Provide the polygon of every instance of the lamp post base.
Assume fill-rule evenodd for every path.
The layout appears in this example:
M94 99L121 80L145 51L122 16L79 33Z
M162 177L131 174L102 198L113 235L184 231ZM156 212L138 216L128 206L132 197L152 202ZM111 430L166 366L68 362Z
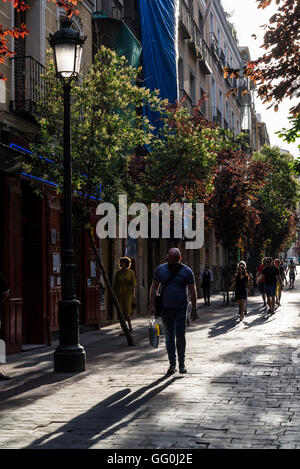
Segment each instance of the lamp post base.
M55 350L54 357L54 372L82 372L86 370L86 355L84 349L80 344L76 346L60 346Z
M59 318L59 345L55 351L54 356L54 372L81 372L86 370L86 355L83 347L79 343L79 310L78 310L80 302L75 299L71 300L63 300L59 302L59 310L58 314Z

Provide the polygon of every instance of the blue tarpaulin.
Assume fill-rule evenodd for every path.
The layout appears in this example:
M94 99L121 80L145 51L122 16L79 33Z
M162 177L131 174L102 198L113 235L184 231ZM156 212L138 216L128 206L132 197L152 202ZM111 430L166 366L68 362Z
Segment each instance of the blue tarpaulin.
M167 98L170 102L174 102L177 98L177 78L176 55L176 29L177 25L176 16L176 8L177 0L139 0L140 22L141 29L142 47L143 72L144 86L152 90L159 89L161 98Z

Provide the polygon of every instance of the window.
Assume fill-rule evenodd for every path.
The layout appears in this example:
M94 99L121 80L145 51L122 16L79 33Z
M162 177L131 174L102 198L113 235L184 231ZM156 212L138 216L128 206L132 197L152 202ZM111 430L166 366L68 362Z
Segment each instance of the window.
M210 13L210 31L211 33L214 32L214 22L213 15L214 14Z
M184 63L182 58L180 57L179 56L178 65L178 72L179 88L180 90L184 88Z
M190 96L192 100L193 104L194 106L196 101L195 88L195 78L193 74L191 72L190 75Z
M220 49L221 47L221 35L220 30L218 27L217 33L218 45Z
M123 15L123 12L124 4L123 0L113 0L115 1L107 0L97 0L97 3L96 7L98 12L101 12L107 16L116 19L122 19Z
M212 106L215 107L216 107L216 83L214 78L212 76Z
M237 135L241 134L240 133L240 124L239 120L237 120L236 127Z
M200 30L202 31L203 25L204 27L203 22L203 18L204 20L202 13L200 9L198 11L198 22Z
M201 111L206 117L206 101L207 103L206 99L204 99L201 105ZM200 97L203 99L206 95L206 93L202 87L200 89Z
M231 127L234 132L235 130L235 118L234 113L232 110L231 123Z
M227 100L225 103L225 118L226 122L224 126L226 128L228 128L229 124L229 105Z
M219 89L219 109L222 115L222 119L223 117L223 93L221 89Z

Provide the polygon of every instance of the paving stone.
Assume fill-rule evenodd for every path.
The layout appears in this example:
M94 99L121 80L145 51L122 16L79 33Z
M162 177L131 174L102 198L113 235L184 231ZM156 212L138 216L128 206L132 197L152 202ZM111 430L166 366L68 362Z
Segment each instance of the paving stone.
M256 311L261 302L260 296L249 297L249 314L243 322L234 326L236 307L221 307L219 297L212 297L212 307L206 308L199 304L199 319L187 327L187 376L176 374L167 378L163 376L168 366L163 336L158 350L151 349L148 344L148 318L135 318L134 336L138 346L134 348L127 347L126 340L118 336L119 325L108 326L101 331L92 331L81 336L87 355L87 371L79 374L53 374L52 369L53 353L57 345L38 350L8 356L8 363L2 368L14 377L12 381L0 383L0 448L37 448L41 449L72 448L97 448L115 450L125 448L183 448L213 449L230 448L300 448L300 441L299 364L292 364L292 354L299 346L298 339L300 328L299 306L300 296L297 281L295 290L283 292L283 305L272 321L267 321L257 326L255 322L262 314ZM224 322L229 325L221 334Z

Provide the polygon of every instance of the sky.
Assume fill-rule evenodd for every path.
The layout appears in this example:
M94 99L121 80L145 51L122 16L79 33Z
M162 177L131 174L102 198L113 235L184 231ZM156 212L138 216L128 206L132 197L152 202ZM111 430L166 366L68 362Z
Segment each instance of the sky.
M264 30L260 26L268 23L269 18L276 12L277 8L274 0L271 5L263 10L257 8L257 4L255 0L221 0L223 7L228 13L232 13L231 20L237 31L237 36L240 46L248 46L252 60L258 58L265 50L259 47L262 45L263 41ZM291 127L287 118L289 114L289 110L295 102L295 100L286 99L279 105L279 110L276 114L273 109L267 110L267 105L263 105L261 100L257 97L255 101L256 112L261 115L261 120L266 123L270 139L271 145L275 145L287 150L295 157L299 156L299 151L297 147L299 143L288 144L278 137L275 132L285 127ZM257 40L250 36L256 33Z

